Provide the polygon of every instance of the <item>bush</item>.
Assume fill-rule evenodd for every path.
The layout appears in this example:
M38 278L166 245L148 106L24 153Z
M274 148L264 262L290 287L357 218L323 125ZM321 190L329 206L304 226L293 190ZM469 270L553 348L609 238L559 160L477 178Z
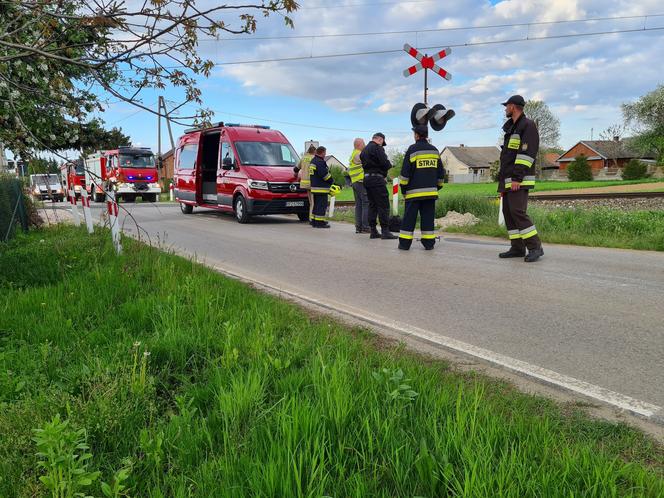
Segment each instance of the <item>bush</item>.
M570 163L567 169L567 173L569 181L592 181L593 179L592 171L590 165L589 165L585 156L577 156L574 161Z
M647 176L647 165L644 163L636 159L631 159L628 163L624 168L622 172L622 176L623 180L636 180L648 177Z
M495 182L499 181L500 166L500 162L499 160L492 162L489 170L489 174L492 181Z
M345 173L345 169L338 166L332 166L329 171L333 179L335 184L342 187L346 184Z

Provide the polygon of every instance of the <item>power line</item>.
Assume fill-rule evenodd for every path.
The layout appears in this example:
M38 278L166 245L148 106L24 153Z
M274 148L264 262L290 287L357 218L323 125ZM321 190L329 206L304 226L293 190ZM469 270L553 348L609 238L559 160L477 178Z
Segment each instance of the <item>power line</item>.
M358 132L359 133L374 133L370 130L353 129L330 127L315 125L270 119L260 117L223 111L211 110L216 114L226 115L230 116L256 120L260 122L269 122L278 124L324 130L333 131ZM385 133L403 133L404 130L397 131L395 130L386 130Z
M549 21L541 21L517 23L511 23L487 25L444 28L422 29L387 31L345 33L325 34L297 35L240 37L198 40L202 42L237 41L274 40L349 37L361 37L391 35L397 34L430 33L473 30L479 30L503 28L540 26L566 24L573 23L582 23L615 20L625 20L642 19L664 17L664 14L645 14L643 15L621 16Z
M664 26L654 28L644 28L606 31L535 37L485 41L423 47L415 47L421 50L428 50L441 49L447 47L457 48L462 47L485 46L511 43L558 39L573 38L614 34L660 31L664 30ZM223 66L264 63L271 62L287 62L308 60L338 58L347 57L373 55L380 55L403 52L401 48L399 49L393 49L343 53L292 57L223 62L215 63L214 66ZM182 68L186 66L171 66L166 69L173 69Z

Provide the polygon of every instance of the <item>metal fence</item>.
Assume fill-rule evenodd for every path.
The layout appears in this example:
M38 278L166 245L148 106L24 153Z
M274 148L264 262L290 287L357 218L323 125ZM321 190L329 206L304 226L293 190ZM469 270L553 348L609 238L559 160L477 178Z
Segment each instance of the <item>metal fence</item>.
M0 242L6 242L11 239L20 227L24 231L28 231L28 215L25 198L20 180L10 176L4 175L0 175Z

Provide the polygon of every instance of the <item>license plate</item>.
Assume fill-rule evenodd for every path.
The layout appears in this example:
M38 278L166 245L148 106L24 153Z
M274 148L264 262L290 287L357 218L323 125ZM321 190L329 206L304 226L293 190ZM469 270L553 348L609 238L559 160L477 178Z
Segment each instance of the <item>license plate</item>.
M287 201L286 203L286 207L303 207L304 205L304 201Z

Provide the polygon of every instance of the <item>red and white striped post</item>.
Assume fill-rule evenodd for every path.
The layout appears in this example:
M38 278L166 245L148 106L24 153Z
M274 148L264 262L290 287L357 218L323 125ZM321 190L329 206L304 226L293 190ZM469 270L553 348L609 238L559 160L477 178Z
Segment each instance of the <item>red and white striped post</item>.
M88 194L85 188L81 188L81 202L88 233L91 234L94 232L92 216L90 208L90 199Z
M110 190L106 192L107 202L107 208L112 237L112 240L118 255L122 254L122 248L120 240L119 223L119 210L114 191Z
M398 214L398 203L399 183L399 179L394 177L393 181L393 185L392 194L393 192L392 201L392 211L395 216Z
M174 185L172 181L170 182L169 191L169 198L172 203L174 200Z
M68 195L72 213L73 221L76 226L80 226L81 223L77 203L75 191L73 187L69 189L68 185Z

